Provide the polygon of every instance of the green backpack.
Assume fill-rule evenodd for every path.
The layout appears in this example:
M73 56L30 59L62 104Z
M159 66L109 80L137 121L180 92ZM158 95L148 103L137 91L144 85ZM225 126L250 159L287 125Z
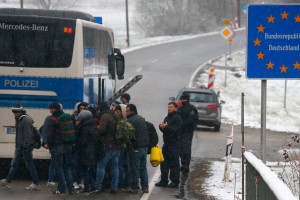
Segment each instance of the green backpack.
M64 142L70 143L74 143L76 138L74 125L73 122L72 118L70 114L63 113L63 114L58 117L52 117L52 119L56 122L54 126L54 129L57 135L57 137L61 138Z
M127 122L123 119L120 119L117 124L117 128L115 136L116 141L120 144L125 143L127 143L131 141L135 140L135 129L131 123Z

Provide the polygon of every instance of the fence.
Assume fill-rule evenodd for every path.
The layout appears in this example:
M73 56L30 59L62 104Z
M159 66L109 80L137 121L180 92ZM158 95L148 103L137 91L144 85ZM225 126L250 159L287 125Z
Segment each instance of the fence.
M296 197L292 193L290 189L279 179L277 175L260 160L255 157L252 153L248 152L243 152L246 159L246 200L296 200Z

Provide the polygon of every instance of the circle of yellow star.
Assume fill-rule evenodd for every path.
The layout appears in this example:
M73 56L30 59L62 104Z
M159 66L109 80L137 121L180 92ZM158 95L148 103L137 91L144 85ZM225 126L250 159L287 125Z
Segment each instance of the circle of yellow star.
M275 17L274 18L271 14L268 18L268 23L272 23L270 22L274 23Z
M282 19L288 19L288 15L290 14L286 13L286 11L285 11L282 13L281 14Z
M295 18L294 16L295 22L295 23L299 23L300 21L300 16L298 14Z
M297 60L295 64L293 64L295 70L296 69L300 69L300 65Z
M282 66L281 68L280 66L280 72L282 73L286 73L287 72L287 68L289 68L283 65Z
M261 40L260 41L257 37L256 40L252 41L254 42L254 46L260 46Z
M267 69L273 69L274 65L270 60L268 64L265 65L267 65Z
M258 33L261 32L263 33L265 28L265 26L264 28L261 24L258 28L257 26L258 32Z
M257 54L256 54L258 58L259 59L263 59L265 54L264 55L261 51Z

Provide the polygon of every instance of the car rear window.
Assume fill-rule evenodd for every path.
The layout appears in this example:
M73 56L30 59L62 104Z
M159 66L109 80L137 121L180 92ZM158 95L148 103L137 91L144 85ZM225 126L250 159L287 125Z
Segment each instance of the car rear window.
M187 93L190 97L190 102L196 102L211 103L215 103L216 101L212 93L208 93L192 92L185 92L186 95Z

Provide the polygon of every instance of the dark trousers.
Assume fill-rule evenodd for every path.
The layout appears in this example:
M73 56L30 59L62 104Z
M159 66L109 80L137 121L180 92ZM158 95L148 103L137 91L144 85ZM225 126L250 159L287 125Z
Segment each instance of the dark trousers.
M56 144L51 147L50 151L51 153L52 159L56 173L58 182L58 189L60 193L65 193L66 189L66 184L68 189L69 193L72 193L74 191L73 180L72 172L71 168L72 164L71 158L72 160L72 145L63 143L64 144Z
M32 181L33 183L38 185L39 183L39 179L38 174L33 160L32 151L34 150L30 149L26 149L22 147L16 147L14 157L11 162L11 164L9 172L6 178L7 182L11 182L11 180L15 177L17 170L17 168L22 158L24 159L26 166L29 171L32 178Z
M189 171L189 169L191 158L191 151L193 135L193 132L185 132L181 137L179 141L180 141L179 148L179 155L181 162L181 171Z
M162 162L160 166L161 174L161 182L168 184L169 177L172 182L176 184L179 184L180 174L179 154L179 153L177 145L168 146L164 145L162 149L163 154L164 158L164 162Z

